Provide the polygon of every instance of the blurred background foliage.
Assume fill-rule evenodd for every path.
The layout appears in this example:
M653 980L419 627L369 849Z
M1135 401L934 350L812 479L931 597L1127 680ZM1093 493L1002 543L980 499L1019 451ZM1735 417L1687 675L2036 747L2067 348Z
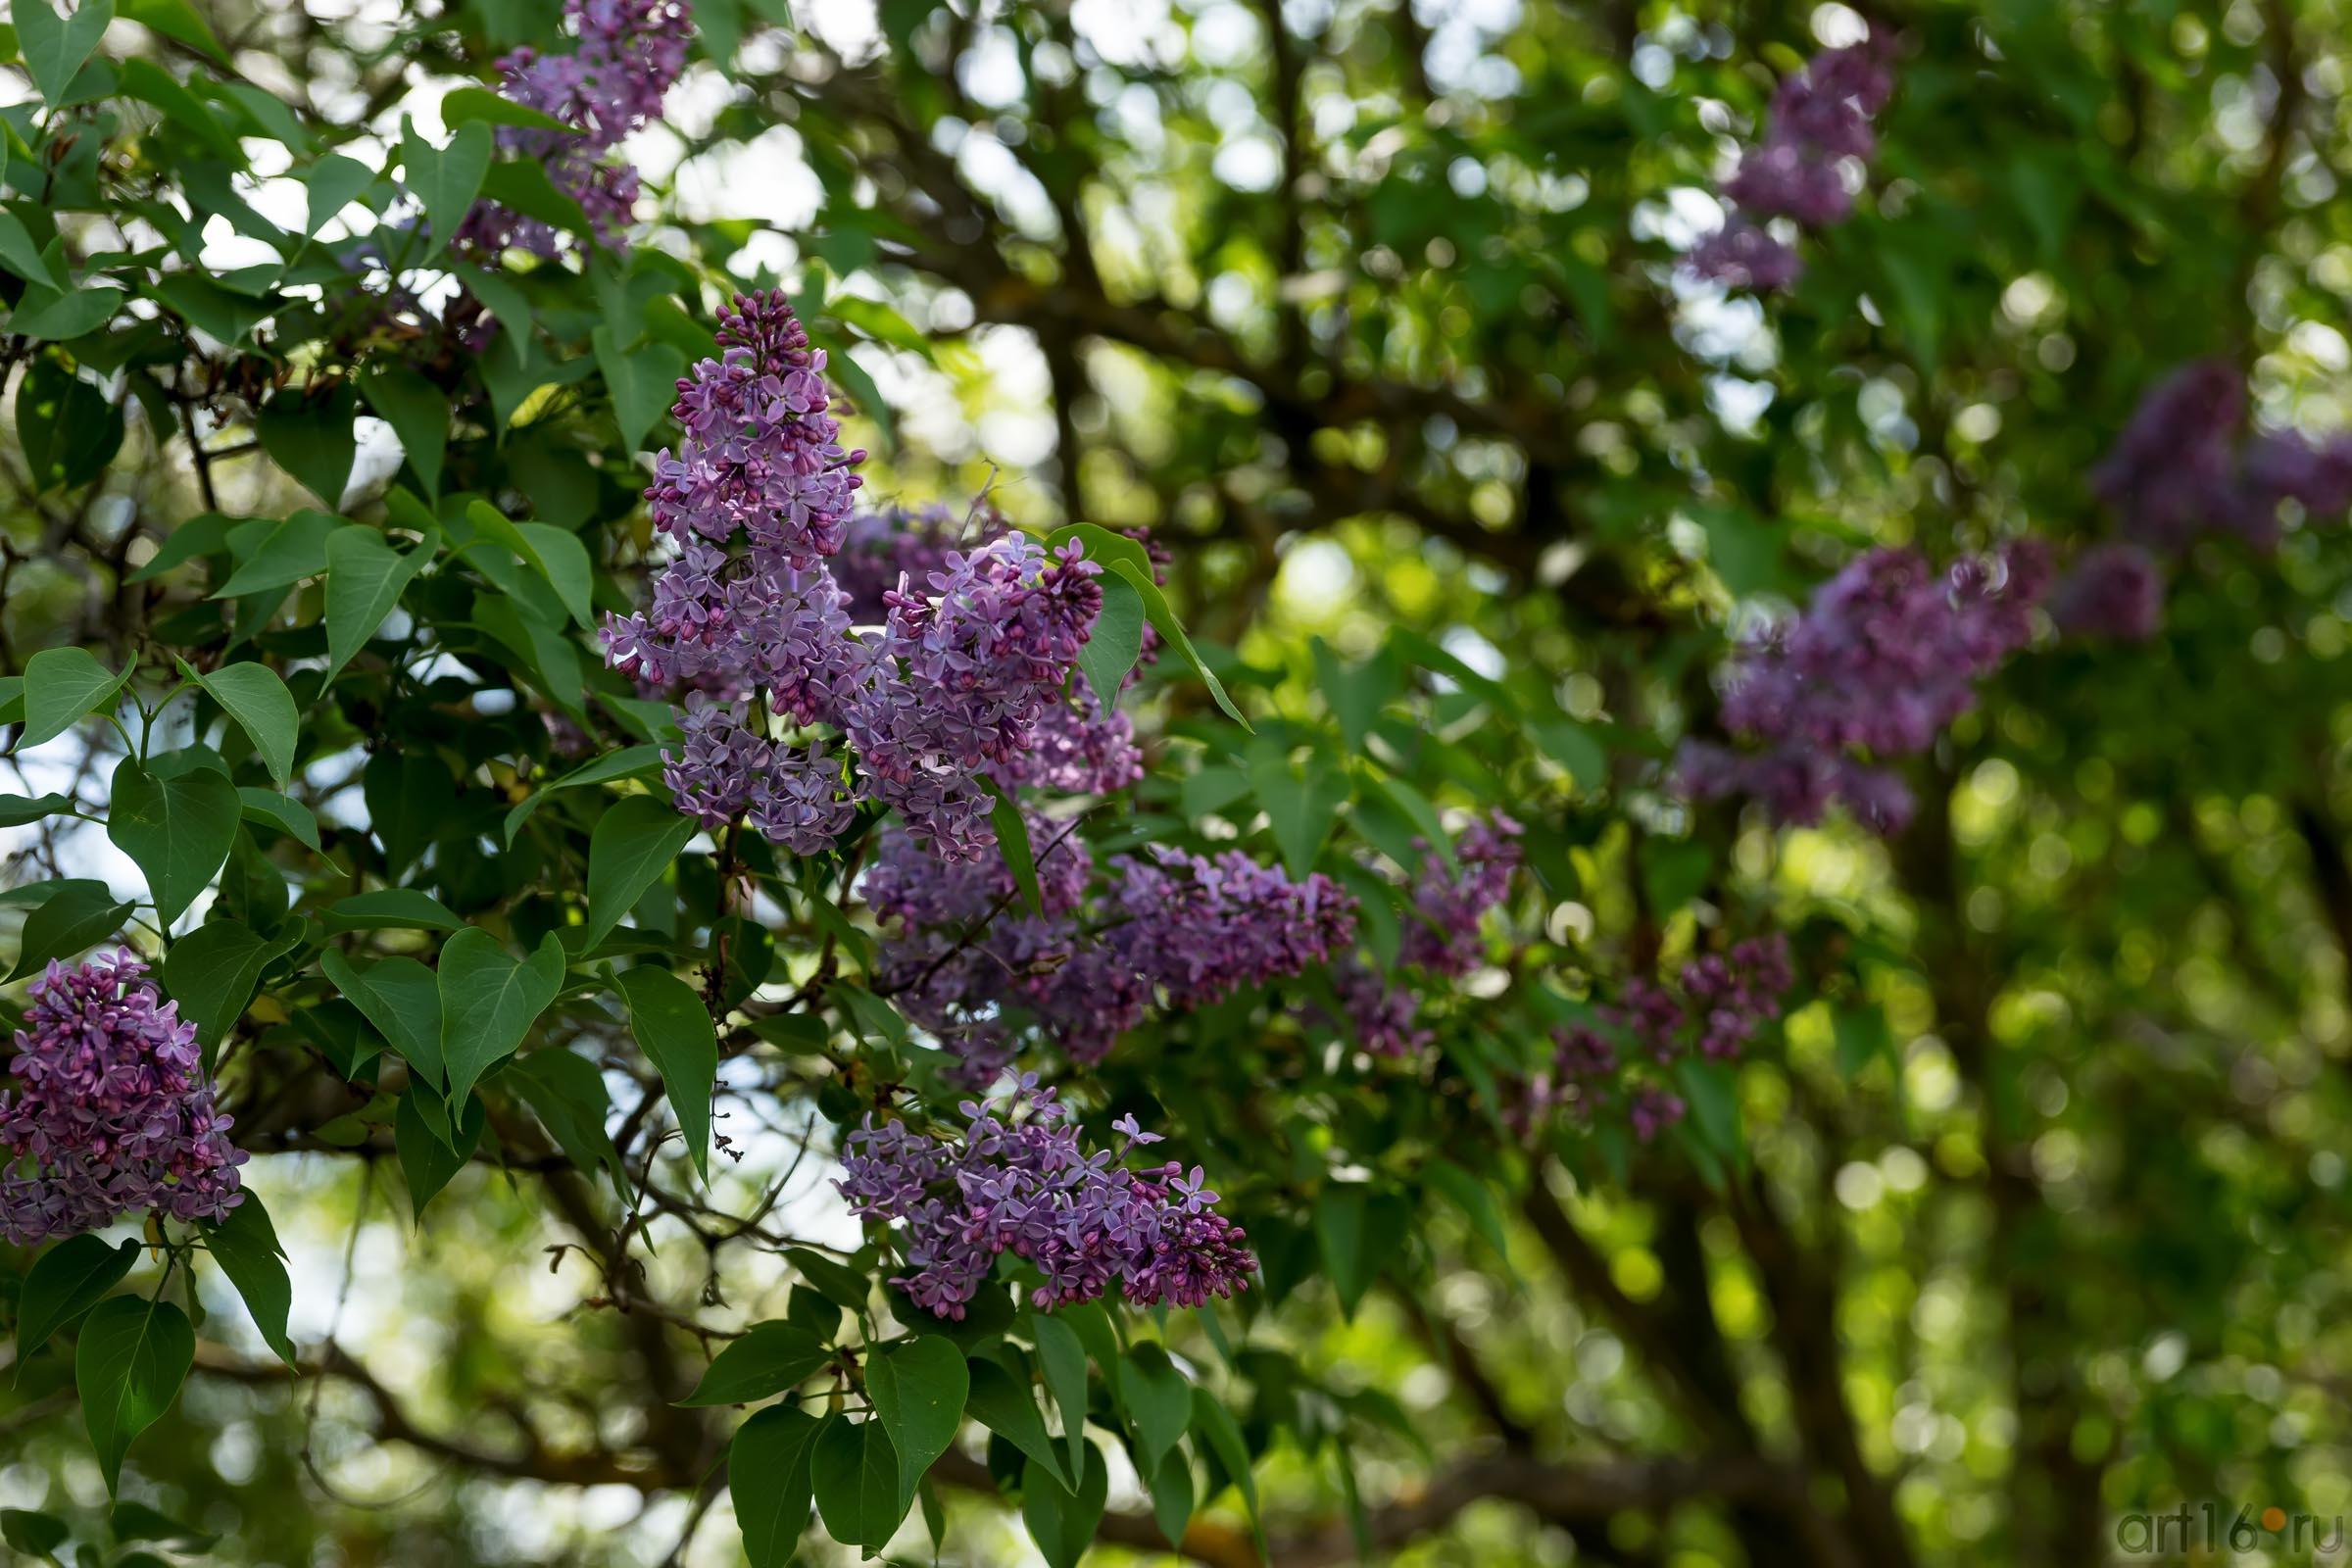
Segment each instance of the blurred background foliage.
M2190 1501L2346 1512L2348 962L2346 538L2293 529L2275 559L2210 541L2180 563L2162 638L2143 646L2043 642L1918 766L1919 819L1888 843L1839 825L1788 833L1665 794L1660 760L1706 717L1725 642L1866 544L1915 542L1938 559L2030 530L2068 552L2108 531L2082 480L2153 379L2199 354L2241 363L2265 422L2332 431L2352 418L2352 208L2340 199L2352 19L2334 0L1919 3L1872 9L1904 42L1872 195L1769 304L1690 283L1676 258L1717 220L1710 191L1785 74L1862 21L1840 5L1456 0L963 5L697 0L704 55L633 152L656 189L648 246L792 288L855 399L878 500L980 492L1022 523L1149 524L1172 554L1171 590L1218 669L1276 739L1333 736L1448 805L1499 804L1529 822L1532 879L1510 910L1520 952L1449 1004L1463 1032L1540 1030L1538 987L1645 970L1717 927L1794 932L1807 1002L1738 1078L1741 1158L1526 1145L1446 1069L1277 1095L1298 1022L1204 1011L1113 1062L1110 1099L1150 1088L1221 1178L1247 1169L1268 1215L1239 1414L1272 1447L1258 1483L1285 1566L1391 1554L1412 1564L2086 1564L2112 1554L2118 1517ZM376 1164L285 1153L255 1168L298 1258L297 1336L364 1350L370 1377L285 1385L208 1344L184 1401L142 1445L142 1484L254 1563L633 1563L736 1561L687 1494L551 1475L548 1453L645 1441L646 1323L597 1308L532 1198L493 1169L465 1172L422 1232ZM129 637L127 567L194 511L284 512L298 493L248 449L217 451L202 473L141 427L72 509L31 481L20 427L0 546L0 656ZM246 79L359 138L378 138L544 21L529 0L450 8L201 0ZM1475 1166L1488 1197L1382 1217L1384 1282L1346 1314L1269 1193L1381 1165L1391 1150ZM1143 811L1271 844L1219 780L1244 764L1193 687L1158 692ZM87 1509L103 1494L59 1397L30 1378L0 1399L0 1503ZM622 518L636 481L525 428L499 461L541 505ZM750 1302L778 1286L770 1258L708 1282L691 1243L645 1258L649 1298ZM1023 1561L1028 1543L993 1506L957 1501L944 1561ZM1247 1538L1204 1519L1187 1544L1204 1562L1242 1561Z

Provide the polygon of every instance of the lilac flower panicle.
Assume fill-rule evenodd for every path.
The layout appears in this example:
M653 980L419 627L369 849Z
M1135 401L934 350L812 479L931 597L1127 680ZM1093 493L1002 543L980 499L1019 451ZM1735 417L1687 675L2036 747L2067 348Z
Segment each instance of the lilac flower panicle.
M1344 951L1354 931L1355 902L1335 883L1317 872L1293 882L1280 868L1260 865L1241 851L1226 851L1210 858L1153 845L1143 859L1121 857L1112 862L1119 876L1114 905L1128 918L1108 934L1113 949L1183 1006L1207 1005L1243 988L1300 973Z
M609 618L602 634L609 663L649 689L686 687L681 748L664 752L664 778L680 810L714 830L740 818L793 854L817 854L831 847L856 817L856 779L821 740L780 740L767 731L771 718L806 726L838 720L869 677L872 656L853 633L844 599L822 563L843 542L864 454L840 447L822 351L813 350L780 291L739 296L719 321L720 358L702 361L681 382L674 412L685 431L678 449L660 453L647 496L655 526L676 549L658 576L646 611Z
M1743 751L1705 742L1687 742L1676 763L1682 787L1697 798L1753 795L1783 823L1816 822L1832 803L1842 803L1867 825L1890 831L1909 817L1910 797L1885 760L1921 752L1975 701L1976 684L2031 639L2034 608L2049 591L2049 558L2038 542L2024 539L1990 556L1965 559L1940 577L1914 550L1879 549L1857 558L1818 590L1805 612L1747 646L1733 662L1720 713L1724 727L1757 744Z
M1868 163L1878 152L1874 119L1893 95L1893 35L1876 30L1862 42L1818 54L1801 72L1782 81L1769 108L1762 139L1746 151L1721 192L1729 207L1724 225L1692 250L1686 262L1692 274L1734 287L1773 293L1792 285L1802 268L1794 250L1760 226L1763 220L1783 219L1813 231L1837 225L1851 216L1856 198L1846 171L1853 163Z
M1854 194L1846 187L1837 163L1823 160L1815 149L1801 143L1774 139L1748 153L1722 192L1744 216L1765 218L1786 217L1808 228L1826 228L1843 221L1853 212Z
M1332 976L1334 988L1359 1044L1373 1054L1396 1058L1415 1055L1435 1042L1435 1033L1419 1023L1419 998L1411 988L1387 982L1363 962L1352 957L1335 967Z
M2148 389L2110 451L2089 475L2090 490L2115 512L2129 539L2158 553L2177 554L2208 533L2233 534L2258 549L2271 549L2280 536L2280 504L2292 500L2313 519L2337 519L2352 504L2352 432L2318 441L2294 430L2247 436L2248 405L2242 373L2227 360L2207 359L2184 365Z
M1524 831L1521 824L1498 809L1473 821L1455 838L1454 851L1458 870L1448 871L1443 859L1423 845L1423 860L1413 888L1414 919L1402 923L1398 960L1436 974L1458 978L1478 967L1485 955L1479 928L1486 913L1504 901L1523 857L1516 841Z
M1355 906L1344 890L1318 874L1297 882L1234 850L1209 858L1156 846L1143 858L1120 857L1109 862L1106 891L1090 900L1094 865L1082 840L1047 818L1030 816L1044 913L1034 916L1011 906L1011 879L999 857L953 862L910 831L888 831L859 890L870 909L896 926L884 934L883 969L903 1009L963 1058L962 1082L985 1085L1010 1061L1014 1048L1013 1012L1032 1020L1043 1040L1079 1064L1098 1061L1163 998L1174 1009L1203 1007L1246 988L1297 975L1344 953L1352 937Z
M1114 1149L1088 1152L1070 1110L1028 1075L1001 1100L963 1102L961 1132L925 1138L899 1122L876 1123L871 1116L850 1138L837 1186L858 1217L898 1226L907 1272L891 1280L922 1307L940 1317L960 1319L1002 1253L1010 1252L1034 1265L1045 1280L1031 1292L1033 1303L1043 1309L1099 1298L1114 1284L1133 1305L1198 1306L1245 1289L1255 1266L1243 1230L1222 1217L1198 1166L1188 1176L1179 1162L1132 1168L1123 1162L1132 1150L1159 1140L1125 1116Z
M501 149L543 165L556 188L579 202L599 242L612 250L623 247L640 189L638 171L608 156L625 137L661 118L665 92L683 71L690 34L688 8L681 0L564 0L564 21L576 41L569 52L548 55L524 46L499 61L506 97L566 123L566 131L525 126L495 127ZM556 231L545 222L485 200L476 204L461 227L458 242L492 256L514 247L548 258L560 250Z
M982 769L1011 767L1034 746L1041 717L1060 701L1102 604L1098 564L1085 559L1076 539L1053 553L1025 534L1011 533L967 552L951 552L922 593L906 580L883 595L888 619L873 677L851 702L841 720L861 760L874 798L898 809L912 831L950 859L970 858L995 847L990 798L977 780Z
M2149 390L2109 453L2088 476L2092 493L2116 510L2131 537L2159 550L2178 551L2202 531L2236 514L2235 479L2239 435L2247 411L2242 375L2227 362L2207 359L2181 368Z
M195 1028L143 978L146 966L126 950L69 968L54 959L33 986L9 1070L19 1087L0 1094L0 1146L9 1157L0 1167L0 1233L16 1246L94 1230L131 1213L149 1212L184 1221L220 1219L243 1199L239 1167L248 1156L227 1138L232 1119L218 1109L213 1085L203 1075Z
M1785 936L1777 933L1737 943L1724 953L1699 955L1682 965L1675 990L1638 975L1624 982L1615 1001L1598 1008L1598 1025L1574 1025L1555 1030L1550 1067L1533 1080L1518 1116L1531 1122L1562 1104L1588 1120L1603 1106L1618 1104L1640 1141L1646 1143L1684 1116L1681 1098L1650 1080L1650 1070L1668 1067L1690 1054L1717 1060L1738 1057L1767 1023L1782 1017L1784 998L1795 982ZM1643 1065L1642 1077L1630 1078L1624 1069L1635 1061Z

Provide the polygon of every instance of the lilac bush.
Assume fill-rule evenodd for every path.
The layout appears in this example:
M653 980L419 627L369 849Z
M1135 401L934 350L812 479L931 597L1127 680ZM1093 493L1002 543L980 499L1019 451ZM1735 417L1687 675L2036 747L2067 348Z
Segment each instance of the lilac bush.
M1124 1162L1133 1151L1162 1140L1121 1117L1114 1147L1089 1152L1071 1109L1029 1075L999 1100L959 1103L966 1124L956 1133L927 1136L902 1121L876 1121L871 1115L851 1136L836 1185L858 1217L897 1226L907 1270L890 1281L938 1317L959 1319L1001 1255L1008 1252L1032 1264L1044 1278L1030 1293L1041 1309L1099 1298L1112 1284L1134 1305L1199 1306L1246 1289L1253 1263L1244 1231L1214 1211L1220 1195L1206 1189L1198 1166L1187 1176L1178 1162L1130 1169Z
M0 1168L0 1235L20 1246L97 1229L128 1214L152 1213L183 1221L220 1219L243 1199L239 1167L247 1157L227 1137L232 1119L216 1108L214 1087L202 1070L196 1029L143 978L148 967L126 950L69 968L54 959L32 987L9 1070L19 1087L0 1093L0 1146L9 1157Z

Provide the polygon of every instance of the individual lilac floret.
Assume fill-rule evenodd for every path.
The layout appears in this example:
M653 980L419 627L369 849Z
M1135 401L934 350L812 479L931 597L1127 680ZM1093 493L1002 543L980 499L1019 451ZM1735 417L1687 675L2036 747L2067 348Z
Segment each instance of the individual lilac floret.
M579 202L599 242L612 250L623 247L641 185L637 170L608 156L625 137L661 117L664 95L684 68L690 30L684 0L564 0L564 19L577 41L568 53L547 55L525 46L499 61L508 99L565 122L567 131L522 126L498 126L497 141L503 152L543 165L556 188ZM485 200L475 205L459 232L459 242L494 256L513 247L550 258L560 250L556 231L545 222Z
M16 1246L94 1230L131 1213L150 1212L184 1221L220 1219L243 1199L239 1166L248 1156L227 1138L231 1118L217 1109L213 1086L203 1075L195 1029L142 978L147 967L126 951L69 969L54 959L32 987L9 1070L20 1087L0 1094L0 1146L9 1157L0 1167L0 1234Z
M1909 818L1910 797L1884 761L1921 752L1975 701L1975 685L2032 637L2032 609L2048 591L2047 553L2034 540L2014 542L1991 557L1965 559L1940 577L1915 550L1878 549L1857 558L1819 590L1807 611L1746 647L1733 662L1720 714L1725 727L1756 744L1744 752L1703 742L1687 743L1676 767L1684 788L1698 798L1754 795L1783 823L1811 823L1838 801L1870 826L1891 832Z
M2050 612L2059 629L2068 636L2122 641L2143 641L2155 635L2162 622L2165 587L2161 571L2152 555L2134 544L2110 542L2088 548L2052 588Z
M1255 1265L1242 1230L1214 1212L1219 1196L1206 1188L1199 1166L1187 1176L1179 1162L1131 1169L1122 1163L1135 1148L1160 1141L1127 1116L1118 1122L1115 1148L1089 1152L1071 1111L1027 1075L1000 1101L962 1102L963 1130L934 1138L913 1133L902 1122L866 1123L851 1135L837 1186L858 1217L899 1226L907 1271L891 1281L935 1316L960 1320L1000 1255L1008 1251L1032 1263L1045 1278L1031 1298L1041 1309L1099 1298L1114 1283L1132 1305L1199 1306L1244 1290Z

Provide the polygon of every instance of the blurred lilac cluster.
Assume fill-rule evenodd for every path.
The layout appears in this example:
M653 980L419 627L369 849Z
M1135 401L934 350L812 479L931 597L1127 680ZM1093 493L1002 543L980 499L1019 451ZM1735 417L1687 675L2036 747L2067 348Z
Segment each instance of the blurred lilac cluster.
M1724 728L1755 744L1744 750L1707 742L1686 741L1676 765L1683 788L1702 799L1753 795L1779 823L1812 823L1835 802L1880 831L1898 831L1913 809L1908 789L1885 761L1925 751L1950 722L1974 704L1976 683L2031 639L2033 607L2048 592L2048 556L2038 541L2019 540L1988 556L1964 559L1940 575L1913 549L1877 549L1857 558L1818 590L1807 610L1740 652L1731 668L1720 715Z
M1162 998L1177 1010L1205 1006L1244 989L1299 974L1345 951L1353 934L1354 903L1319 873L1297 882L1234 850L1209 858L1159 846L1109 861L1106 889L1089 901L1095 866L1087 847L1068 826L1034 814L1029 821L1044 911L1035 915L1014 902L1014 883L999 859L949 865L902 832L886 833L860 890L877 918L899 922L884 944L884 977L900 1006L960 1057L959 1080L975 1087L992 1082L1010 1064L1025 1018L1074 1062L1096 1062Z
M544 166L555 188L579 202L600 243L614 250L623 247L641 185L637 170L607 156L628 135L660 118L665 93L684 68L690 29L685 0L565 0L563 18L577 41L566 54L544 54L525 46L499 60L507 98L575 127L562 131L530 126L500 126L496 133L500 149ZM550 258L559 251L556 229L541 220L485 200L474 205L460 231L459 242L493 256L513 247Z
M1517 840L1524 831L1520 823L1497 809L1467 824L1453 842L1454 869L1417 839L1423 858L1412 884L1412 910L1399 935L1397 962L1430 976L1459 978L1476 969L1486 956L1481 927L1485 914L1504 901L1523 859ZM1377 1055L1405 1056L1427 1047L1434 1035L1419 1024L1418 993L1401 979L1381 977L1362 959L1351 956L1334 971L1334 987L1362 1046Z
M1853 210L1853 193L1844 174L1847 160L1868 163L1878 150L1873 121L1893 93L1893 35L1876 30L1865 41L1818 54L1800 73L1782 81L1768 113L1763 141L1747 150L1722 193L1730 208L1723 226L1693 249L1689 262L1694 274L1733 286L1773 293L1792 285L1802 267L1793 249L1767 231L1762 223L1779 217L1815 231L1844 221Z
M816 854L834 845L863 801L897 808L910 830L950 861L974 858L996 843L983 772L1018 784L1046 758L1063 757L1071 724L1111 728L1093 709L1071 718L1065 689L1101 608L1098 568L1074 542L1055 552L1009 530L969 547L922 554L866 607L882 623L861 634L828 563L850 544L861 451L843 450L824 365L780 291L740 297L718 322L722 358L703 361L679 384L680 447L660 454L647 495L655 527L675 545L644 612L609 618L603 633L609 663L652 689L686 687L682 748L664 754L666 781L681 810L715 828L740 818L794 854ZM847 745L837 752L820 737L777 738L770 726L832 726ZM1124 757L1105 744L1102 767L1124 783L1138 765L1130 741Z
M216 1107L213 1086L203 1077L195 1026L178 1018L175 1003L163 1003L136 956L123 951L70 969L54 960L32 987L9 1070L20 1087L0 1094L0 1235L16 1246L97 1229L128 1214L147 1211L184 1221L221 1218L243 1199L239 1167L247 1156L226 1136L232 1120Z
M958 1106L966 1125L955 1135L925 1136L898 1120L877 1124L871 1116L850 1137L837 1186L858 1217L902 1226L906 1272L891 1281L938 1317L959 1319L1004 1252L1025 1259L1045 1277L1031 1298L1041 1308L1098 1299L1114 1282L1132 1305L1199 1306L1244 1290L1255 1265L1244 1231L1215 1212L1218 1195L1206 1189L1199 1166L1187 1176L1178 1162L1131 1169L1123 1163L1135 1149L1161 1141L1128 1116L1114 1123L1119 1138L1113 1149L1089 1152L1071 1110L1026 1076L1003 1099Z
M2352 433L2317 440L2299 431L2249 432L2249 407L2243 376L2233 365L2219 358L2195 361L2177 369L2149 388L2109 453L2089 473L2090 490L2115 513L2125 537L2085 549L2052 592L2052 617L2069 635L2144 641L2161 625L2164 589L2162 562L2211 534L2239 538L2257 550L2275 549L2280 536L2282 504L2292 501L2312 519L2334 518L2352 507Z
M1646 1076L1630 1077L1625 1070L1631 1060L1665 1068L1691 1052L1711 1059L1737 1058L1765 1024L1782 1016L1782 1000L1794 983L1786 938L1776 933L1736 943L1726 954L1704 954L1686 962L1679 975L1679 993L1640 976L1626 982L1617 1001L1598 1009L1599 1028L1580 1025L1556 1030L1551 1070L1532 1083L1524 1112L1532 1119L1560 1106L1586 1121L1613 1102L1620 1105L1639 1141L1646 1143L1682 1118L1687 1108L1681 1098Z
M2334 515L2352 506L2352 435L2320 442L2293 430L2249 435L2247 398L2241 373L2227 361L2197 361L2173 372L2145 395L2110 452L2088 476L2093 493L2115 511L2129 539L2155 552L2179 553L2206 533L2231 533L2264 550L2278 543L2280 503L2292 499L2314 516Z

